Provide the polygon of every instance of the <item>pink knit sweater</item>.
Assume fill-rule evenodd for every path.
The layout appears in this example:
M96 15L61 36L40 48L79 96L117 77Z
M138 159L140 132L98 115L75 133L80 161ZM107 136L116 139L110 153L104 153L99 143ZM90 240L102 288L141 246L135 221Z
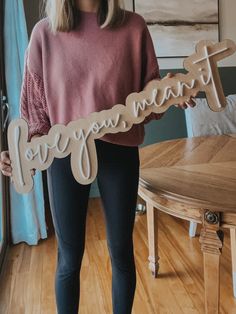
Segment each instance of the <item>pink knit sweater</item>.
M54 36L50 31L47 17L42 19L35 25L31 34L30 41L25 53L25 65L21 91L20 108L20 116L27 121L29 128L29 141L34 134L47 134L51 126L59 123L65 125L71 121L88 115L93 112L111 108L117 104L125 104L125 99L130 93L141 91L150 80L159 78L159 69L152 41L144 19L136 13L126 10L126 19L123 25L113 30L101 29L97 23L96 13L80 11L80 19L75 29L69 32L59 32ZM136 146L142 143L144 139L144 124L152 120L161 118L163 114L152 114L141 124L135 125L126 133L109 134L102 136L102 140L121 145Z

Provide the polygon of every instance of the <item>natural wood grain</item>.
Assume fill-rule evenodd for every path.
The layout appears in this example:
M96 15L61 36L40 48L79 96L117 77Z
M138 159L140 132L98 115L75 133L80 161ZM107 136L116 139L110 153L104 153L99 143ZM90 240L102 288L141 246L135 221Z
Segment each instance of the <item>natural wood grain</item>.
M230 232L231 248L231 252L232 266L232 270L233 286L233 291L235 299L236 297L236 229L234 228L230 228Z
M200 240L204 258L205 296L205 313L219 313L219 302L220 254L222 246L222 240L219 235L223 233L219 227L236 228L236 138L232 135L223 135L219 136L199 137L187 139L174 140L148 146L141 149L141 166L139 190L139 195L151 206L159 210L174 216L187 220L203 223ZM155 225L148 217L152 232L147 231L149 234L155 234ZM211 222L212 217L219 217L219 221L215 222ZM149 251L156 252L158 248L149 248ZM202 212L208 213L211 211L208 217L203 215ZM235 254L235 248L232 253L232 258ZM232 247L236 239L232 239ZM157 258L154 254L153 261ZM233 270L235 262L233 260ZM150 239L149 243L153 243Z
M149 268L152 272L155 278L157 275L159 267L158 258L159 260L158 253L158 249L157 242L158 232L157 223L158 213L155 209L152 204L148 203L147 206L147 212L148 220L147 218L148 230L148 237L149 257L148 256L149 264Z
M220 256L222 251L223 241L223 236L220 232L220 213L214 213L216 220L214 224L209 223L206 218L207 211L203 211L202 215L203 227L201 230L200 238L199 240L201 244L201 249L203 253L204 269L205 300L205 313L210 314L219 314L220 276Z
M221 136L197 137L197 138L174 140L152 145L141 149L141 164L140 185L146 189L163 195L167 198L173 199L189 205L189 207L203 207L210 208L217 211L231 211L235 209L236 199L236 195L235 191L236 185L236 138L232 136L223 135Z
M157 280L153 278L148 268L148 244L146 215L136 215L134 233L134 244L137 280L137 285L132 314L157 314L161 313L186 314L204 314L204 300L203 291L204 287L203 276L203 259L198 238L188 238L188 222L159 212L158 217L158 224L160 267ZM56 314L53 284L56 259L56 241L53 235L46 239L40 241L38 246L29 246L23 243L12 246L8 252L3 274L0 279L0 314L32 314L36 313L47 314ZM106 244L105 224L100 199L91 199L87 217L86 247L81 270L81 290L80 309L79 314L111 314L111 270L109 257ZM220 314L232 314L236 312L236 301L231 293L232 289L230 246L229 233L226 229L221 259L220 308ZM36 268L40 274L35 274ZM37 277L42 279L37 282Z

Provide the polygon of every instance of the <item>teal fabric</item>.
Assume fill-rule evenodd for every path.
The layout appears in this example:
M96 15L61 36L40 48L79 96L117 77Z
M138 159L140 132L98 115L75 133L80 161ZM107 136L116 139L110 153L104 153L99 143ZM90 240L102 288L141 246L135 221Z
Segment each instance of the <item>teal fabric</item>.
M24 66L24 54L28 44L28 37L23 2L22 0L6 0L4 8L4 43L5 49L4 53L5 57L5 67L8 101L10 109L9 114L9 120L19 118L20 114L19 109L19 104ZM31 245L36 245L39 239L47 237L43 191L42 173L37 170L34 179L34 188L28 193L24 194L20 194L16 192L12 183L10 185L10 210L11 232L13 243L18 243L23 241Z

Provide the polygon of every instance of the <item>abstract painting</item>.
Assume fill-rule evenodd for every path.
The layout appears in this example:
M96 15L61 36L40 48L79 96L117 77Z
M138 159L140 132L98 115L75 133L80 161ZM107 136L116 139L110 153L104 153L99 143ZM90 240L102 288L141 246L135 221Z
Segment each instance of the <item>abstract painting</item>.
M203 39L210 40L215 42L219 41L219 25L218 0L196 0L192 1L186 0L167 0L163 1L159 0L134 0L134 11L143 16L147 24L152 37L157 57L184 57L193 53L196 43Z

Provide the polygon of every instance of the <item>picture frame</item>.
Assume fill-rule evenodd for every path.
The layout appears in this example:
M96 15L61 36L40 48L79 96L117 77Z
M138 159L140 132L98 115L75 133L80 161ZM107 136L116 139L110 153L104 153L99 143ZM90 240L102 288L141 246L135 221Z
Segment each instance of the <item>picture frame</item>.
M148 26L153 42L157 58L184 58L192 53L196 44L202 39L209 40L216 42L220 41L220 29L219 6L219 0L197 0L193 2L186 0L170 0L166 1L148 0L133 0L133 11L143 16ZM184 19L187 13L188 11L188 18Z

